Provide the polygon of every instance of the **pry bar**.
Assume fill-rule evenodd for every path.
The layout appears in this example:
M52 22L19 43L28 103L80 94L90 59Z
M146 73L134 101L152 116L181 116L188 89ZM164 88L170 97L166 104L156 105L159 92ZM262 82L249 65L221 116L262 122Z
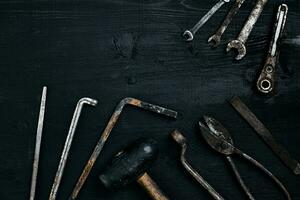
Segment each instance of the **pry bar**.
M188 172L188 173L192 175L199 184L207 190L212 197L216 200L224 200L224 199L208 182L187 162L185 155L187 148L187 143L186 139L183 135L182 133L177 130L174 130L171 134L172 138L181 146L181 154L180 158L181 162L184 167Z

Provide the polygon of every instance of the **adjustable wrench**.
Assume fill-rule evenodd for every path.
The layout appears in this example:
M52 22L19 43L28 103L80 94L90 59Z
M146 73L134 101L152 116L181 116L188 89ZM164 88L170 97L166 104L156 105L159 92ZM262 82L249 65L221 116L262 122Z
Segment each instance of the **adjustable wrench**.
M194 27L189 30L186 30L183 34L184 37L186 37L186 41L192 41L196 32L214 15L216 11L217 11L226 3L230 2L230 0L220 0L204 15Z
M232 49L234 48L235 49L238 51L238 55L234 58L237 60L241 60L246 54L246 50L245 43L246 43L251 32L253 28L261 14L264 8L264 7L268 0L258 0L255 6L251 12L250 15L247 20L238 37L236 40L233 40L229 43L228 43L226 51L228 52Z
M274 89L276 64L278 60L279 54L280 49L278 48L279 46L280 41L284 29L288 11L288 6L285 4L281 4L278 9L276 20L274 27L274 30L267 57L264 66L260 75L257 82L257 87L259 91L266 94L270 92Z
M209 43L211 47L215 48L219 46L221 39L222 36L226 30L228 26L231 22L233 18L237 13L240 8L244 2L246 0L236 0L226 17L225 19L219 28L214 35L213 35L208 39L208 43Z

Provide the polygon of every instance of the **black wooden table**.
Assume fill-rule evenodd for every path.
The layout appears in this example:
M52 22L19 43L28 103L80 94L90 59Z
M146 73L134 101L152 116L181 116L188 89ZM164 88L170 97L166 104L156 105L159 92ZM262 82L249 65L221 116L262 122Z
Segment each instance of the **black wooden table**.
M207 192L192 179L183 169L179 162L179 148L169 137L170 132L177 127L187 136L190 145L187 154L188 160L226 199L245 199L229 167L221 155L213 151L199 135L197 123L205 113L213 115L230 130L238 147L259 160L286 184L294 200L300 200L299 179L287 168L280 161L249 126L231 107L227 101L234 95L240 96L272 132L275 136L296 158L300 159L299 137L300 131L299 115L300 89L300 27L300 0L284 0L289 6L289 12L278 72L278 91L274 96L264 97L255 91L254 86L265 56L276 10L281 1L270 0L247 42L248 54L241 62L233 61L233 54L225 54L225 46L228 41L236 37L255 2L250 0L245 3L225 34L221 46L212 50L205 41L217 29L230 7L225 5L199 32L192 43L184 42L181 35L184 30L194 25L216 2L211 0L153 0L149 1L121 0L73 0L49 1L41 0L23 1L0 1L0 86L1 133L0 138L0 200L15 200L28 199L35 143L35 138L41 92L43 84L48 86L48 95L42 144L36 199L46 200L48 197L75 106L79 98L86 96L98 99L100 104L95 108L84 109L76 132L60 190L58 199L67 199L117 103L127 95L177 110L180 114L178 120L171 120L155 114L128 107L122 115L81 192L79 199L89 200L104 199L149 199L136 183L116 192L107 192L99 182L98 175L109 162L113 155L128 143L140 137L151 136L159 141L160 157L149 172L165 192L174 200L187 200L211 199ZM237 164L245 181L258 199L285 199L276 185L249 164L237 158Z

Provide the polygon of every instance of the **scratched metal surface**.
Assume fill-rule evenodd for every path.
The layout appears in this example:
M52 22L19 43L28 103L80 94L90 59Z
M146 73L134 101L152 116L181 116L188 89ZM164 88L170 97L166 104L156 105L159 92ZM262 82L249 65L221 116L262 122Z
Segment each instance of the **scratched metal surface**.
M188 44L183 41L181 35L185 29L193 26L216 1L168 0L136 1L108 0L95 1L77 0L47 1L43 0L25 1L0 1L0 99L1 123L0 146L0 200L15 200L28 199L36 130L40 97L43 85L48 85L48 94L37 188L37 199L47 200L74 109L79 98L86 96L98 99L100 104L95 108L84 108L71 149L69 158L57 199L67 199L94 147L114 108L123 97L130 96L180 111L180 118L176 121L134 108L126 108L94 168L78 199L90 200L103 199L149 199L136 183L116 192L108 192L100 184L97 177L115 153L129 142L141 136L151 136L157 139L161 150L159 159L149 172L171 199L178 200L210 199L209 195L185 172L179 162L179 147L169 138L169 133L175 128L179 128L187 137L189 141L187 156L190 162L211 185L227 199L245 199L223 157L212 150L199 135L197 122L203 114L211 114L225 125L231 132L237 147L259 160L284 182L289 189L294 200L300 200L299 178L292 174L229 105L225 100L235 95L240 96L265 124L294 157L300 159L299 137L300 131L299 115L300 79L300 27L300 0L286 0L290 10L280 59L278 91L275 96L267 98L256 93L253 87L267 50L269 37L275 12L280 1L270 0L252 33L247 44L249 54L240 62L233 61L233 55L225 55L225 43L237 36L255 1L247 0L225 34L220 48L211 51L205 40L218 28L230 5L223 7L197 34L194 42ZM245 181L258 199L270 199L275 200L284 198L276 186L249 164L237 159L237 164Z

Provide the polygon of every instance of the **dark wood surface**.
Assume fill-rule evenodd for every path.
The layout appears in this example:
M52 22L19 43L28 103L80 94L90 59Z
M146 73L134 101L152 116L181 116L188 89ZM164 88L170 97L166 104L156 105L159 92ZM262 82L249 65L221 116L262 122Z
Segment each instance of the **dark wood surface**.
M86 96L98 99L100 104L95 108L84 108L74 139L60 189L58 199L67 199L94 147L114 108L122 98L129 96L177 110L180 114L176 121L134 108L126 108L98 160L80 194L79 199L92 200L149 199L136 183L116 192L106 191L98 180L98 175L110 161L113 155L133 140L143 136L151 136L159 141L160 157L149 172L165 192L173 200L187 200L211 199L207 192L192 179L183 169L179 162L179 147L169 138L169 133L176 128L180 129L189 139L188 160L210 184L227 199L245 199L224 157L212 150L199 135L197 124L203 114L213 115L229 129L235 141L235 145L261 162L286 184L294 200L300 200L299 179L287 168L281 162L231 107L227 101L234 95L238 95L250 107L294 157L300 159L300 125L299 121L300 101L300 26L300 0L284 0L290 7L278 71L278 90L274 96L266 97L258 94L253 87L265 56L276 10L281 1L270 0L247 42L248 55L240 62L233 61L233 54L225 54L225 43L237 36L255 1L247 0L225 34L221 46L213 51L207 44L207 39L218 27L230 7L226 5L201 29L192 43L185 43L181 35L184 30L194 25L217 1L201 0L154 0L148 1L126 0L75 0L49 1L41 0L23 1L0 1L0 86L1 133L0 138L0 200L15 200L28 199L40 98L43 84L49 86L37 189L37 199L46 200L48 197L75 106L79 98ZM235 156L237 165L245 181L257 198L275 200L284 198L277 186L250 164Z

